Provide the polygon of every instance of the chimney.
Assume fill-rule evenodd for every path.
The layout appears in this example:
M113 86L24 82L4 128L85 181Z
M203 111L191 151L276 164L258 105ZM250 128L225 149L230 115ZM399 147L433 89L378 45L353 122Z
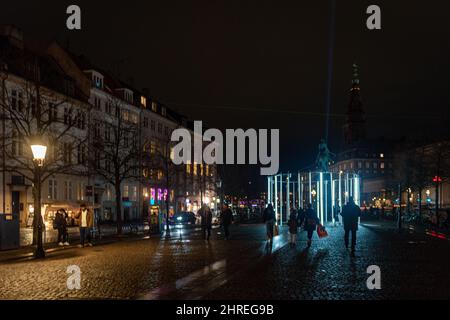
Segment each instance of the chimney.
M11 44L20 49L23 49L24 47L23 37L23 33L20 29L15 26L11 25L0 25L0 35L6 37Z

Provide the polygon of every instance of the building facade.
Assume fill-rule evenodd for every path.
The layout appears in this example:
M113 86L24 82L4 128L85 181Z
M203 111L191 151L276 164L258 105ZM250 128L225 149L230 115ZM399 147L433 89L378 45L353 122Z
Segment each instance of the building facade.
M123 221L145 221L161 225L168 209L170 214L179 211L196 211L202 203L215 206L217 172L215 165L193 164L175 166L171 161L171 152L173 144L170 139L172 131L181 127L190 129L187 119L152 97L146 89L138 90L92 64L85 57L72 54L54 42L44 43L34 46L25 41L22 32L14 27L6 26L0 28L0 54L2 89L1 102L3 113L8 113L9 117L4 117L2 152L3 165L0 196L3 213L13 213L19 218L21 227L30 227L33 220L33 180L27 166L33 164L29 144L30 137L39 134L46 138L47 152L42 188L42 213L49 228L57 209L63 208L73 217L82 203L95 210L97 220L105 222L116 222L119 214ZM113 147L115 142L121 151L116 155L108 156L108 147ZM120 162L120 180L113 180L116 162ZM34 129L23 132L16 132L24 123ZM120 210L117 210L117 196L120 192ZM20 115L20 119L14 119L15 115Z

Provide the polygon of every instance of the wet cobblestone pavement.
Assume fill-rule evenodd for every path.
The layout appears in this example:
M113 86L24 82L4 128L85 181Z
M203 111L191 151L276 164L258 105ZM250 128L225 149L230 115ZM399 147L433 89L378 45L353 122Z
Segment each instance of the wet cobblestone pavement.
M301 233L295 249L285 245L287 238L285 232L276 240L272 249L265 246L264 225L242 225L233 227L232 240L223 240L219 229L214 230L210 243L200 240L200 229L181 229L172 233L172 238L131 240L125 240L89 248L72 248L50 253L44 261L11 261L0 264L0 299L407 299L450 298L450 254L450 242L420 233L398 233L384 227L369 223L360 228L356 256L352 257L343 246L343 231L340 227L328 228L329 238L314 241L310 250L306 249L305 235ZM366 270L369 265L378 265L381 270L381 290L368 290L366 286L367 275ZM68 276L66 272L68 265L78 265L81 270L81 290L68 290L66 283Z

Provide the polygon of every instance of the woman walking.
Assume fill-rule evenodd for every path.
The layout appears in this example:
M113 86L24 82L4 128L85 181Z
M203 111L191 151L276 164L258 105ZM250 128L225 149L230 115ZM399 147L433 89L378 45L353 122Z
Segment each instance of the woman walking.
M310 204L308 204L305 213L303 221L304 230L307 232L308 242L308 247L312 246L311 245L312 239L313 234L316 229L317 224L319 224L319 220L315 212L312 208Z

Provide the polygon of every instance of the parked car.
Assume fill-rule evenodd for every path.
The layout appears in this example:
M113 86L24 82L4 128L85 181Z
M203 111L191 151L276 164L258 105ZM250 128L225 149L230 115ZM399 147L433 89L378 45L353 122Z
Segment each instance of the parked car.
M170 219L170 223L173 224L195 224L196 220L196 216L193 212L189 212L183 211L184 212L179 212L174 214Z

